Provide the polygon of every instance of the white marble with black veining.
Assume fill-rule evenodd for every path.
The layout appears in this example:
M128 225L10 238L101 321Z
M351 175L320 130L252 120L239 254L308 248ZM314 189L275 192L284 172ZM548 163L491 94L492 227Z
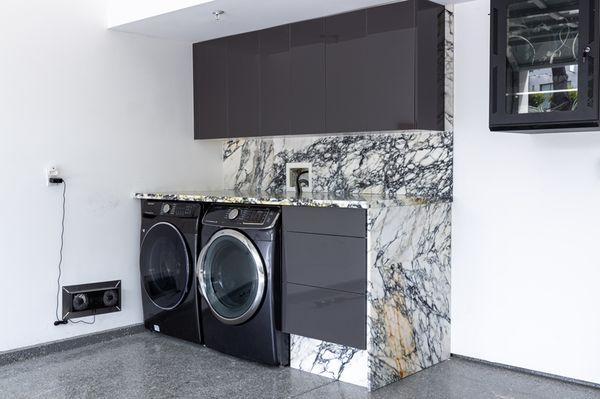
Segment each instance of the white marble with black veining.
M366 387L368 386L368 376L367 351L346 346L291 334L290 341L290 367L309 372L330 378Z
M445 19L445 69L445 98L445 131L454 131L454 12L453 5L446 6Z
M451 241L451 203L439 203L408 207L392 207L368 210L369 221L368 240L367 345L369 368L369 389L376 389L445 360L450 357L450 273Z
M329 136L257 138L228 140L223 145L224 185L226 189L268 192L285 190L285 168L287 163L298 162L311 162L313 192L340 192L369 194L406 195L421 197L450 197L452 192L453 132L415 131L400 131L402 132Z

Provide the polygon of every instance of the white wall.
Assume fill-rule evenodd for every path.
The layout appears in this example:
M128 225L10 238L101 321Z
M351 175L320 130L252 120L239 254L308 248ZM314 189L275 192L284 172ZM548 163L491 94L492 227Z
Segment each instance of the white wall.
M0 310L0 351L91 332L142 322L138 267L139 229L139 203L130 197L135 190L152 189L221 188L220 142L193 142L192 64L189 45L106 31L106 1L55 0L7 0L0 7L0 167L2 183L0 190L1 227L0 232L0 291L4 300ZM46 188L42 169L55 162L68 181L63 285L117 279L123 280L123 311L98 317L95 326L73 325L54 327L61 194L60 187Z
M455 6L456 85L455 166L455 197L453 226L452 349L454 353L589 381L600 383L600 158L600 133L529 135L490 133L488 126L489 1L479 0Z

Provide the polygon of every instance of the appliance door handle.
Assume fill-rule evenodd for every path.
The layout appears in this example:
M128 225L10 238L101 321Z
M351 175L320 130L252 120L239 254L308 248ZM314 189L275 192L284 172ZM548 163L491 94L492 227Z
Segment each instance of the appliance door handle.
M204 260L209 247L207 244L200 252L196 266L196 276L198 289L201 295L206 299L206 294L205 290L206 288L204 285Z

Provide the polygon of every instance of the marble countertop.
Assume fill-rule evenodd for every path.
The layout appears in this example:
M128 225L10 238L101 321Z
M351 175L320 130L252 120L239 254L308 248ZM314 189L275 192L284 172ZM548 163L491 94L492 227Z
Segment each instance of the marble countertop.
M146 192L133 194L136 199L179 201L187 201L221 203L252 204L286 206L305 206L351 208L376 208L396 206L412 206L433 203L445 203L452 201L448 198L426 198L406 196L398 196L390 197L385 195L371 194L348 194L326 193L304 193L301 197L297 197L294 192L250 192L230 190L214 191Z

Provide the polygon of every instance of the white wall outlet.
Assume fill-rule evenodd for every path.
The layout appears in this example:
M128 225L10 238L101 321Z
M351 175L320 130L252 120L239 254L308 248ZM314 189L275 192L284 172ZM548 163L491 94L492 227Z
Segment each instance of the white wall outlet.
M312 163L286 163L286 191L296 191L296 182L299 175L302 174L301 179L308 181L308 185L304 184L302 186L302 190L308 192L312 191Z
M58 178L60 177L59 173L58 168L54 166L50 166L45 169L45 175L46 185L49 186L51 185L50 180L52 178Z

